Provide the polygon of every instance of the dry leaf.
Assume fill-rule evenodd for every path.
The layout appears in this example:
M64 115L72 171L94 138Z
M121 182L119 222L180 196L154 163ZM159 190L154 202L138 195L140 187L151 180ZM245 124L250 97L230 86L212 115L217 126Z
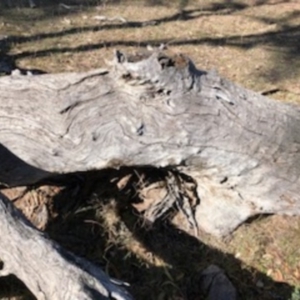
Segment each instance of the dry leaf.
M121 190L125 188L129 181L132 176L132 174L129 174L125 176L118 181L117 186L119 190Z

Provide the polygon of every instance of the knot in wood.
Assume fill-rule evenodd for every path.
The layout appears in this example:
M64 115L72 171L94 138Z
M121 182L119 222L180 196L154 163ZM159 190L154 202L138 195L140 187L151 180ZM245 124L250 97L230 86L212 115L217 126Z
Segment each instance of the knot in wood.
M204 72L197 70L191 60L186 56L182 54L170 54L164 51L157 51L151 52L147 51L129 56L127 56L119 51L116 51L116 68L119 73L121 78L125 80L126 83L130 84L134 83L134 85L147 83L157 88L161 88L178 93L184 93L198 87L194 90L199 91L198 86L200 82L199 77L204 74Z

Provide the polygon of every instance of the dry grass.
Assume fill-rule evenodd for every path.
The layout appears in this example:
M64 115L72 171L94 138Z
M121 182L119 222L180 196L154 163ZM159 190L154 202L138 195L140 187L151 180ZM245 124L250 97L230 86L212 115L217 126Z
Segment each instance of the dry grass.
M177 4L169 2L162 6L146 6L144 1L122 1L117 5L102 4L85 6L77 6L69 10L56 5L32 10L25 8L4 9L0 13L0 32L10 37L3 50L14 56L19 66L40 69L48 72L81 71L104 66L105 59L109 59L114 48L134 51L149 44L154 46L165 42L172 51L187 53L201 69L216 69L225 77L257 91L275 90L272 97L285 101L299 101L300 89L300 43L300 5L298 1L254 0L221 1L191 1L184 14L178 15ZM115 208L118 199L114 198L97 208L97 217L94 212L78 213L72 216L61 209L57 209L63 216L49 227L53 237L80 255L84 255L103 265L112 276L123 278L132 283L132 291L137 299L202 299L192 287L199 271L212 262L224 268L239 290L241 299L288 299L294 286L300 285L300 219L296 217L271 216L267 218L261 217L240 227L228 241L219 241L202 233L200 242L165 224L160 225L149 232L139 228L139 222L128 210ZM126 19L127 23L116 21L99 21L94 18L100 15L111 17L120 16ZM103 200L108 198L98 189L98 198ZM87 247L86 242L87 237L94 247ZM68 231L72 231L71 237L65 237ZM89 198L89 192L80 200ZM281 285L275 282L286 283Z

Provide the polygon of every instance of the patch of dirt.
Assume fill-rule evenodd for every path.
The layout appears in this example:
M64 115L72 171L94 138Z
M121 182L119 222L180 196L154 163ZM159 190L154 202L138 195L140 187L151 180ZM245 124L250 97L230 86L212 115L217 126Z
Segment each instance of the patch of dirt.
M55 216L52 206L52 199L61 191L61 187L51 186L41 186L36 188L26 187L19 187L1 190L1 192L13 202L17 208L21 210L26 217L34 224L34 226L41 230L45 230L49 220Z
M296 286L300 283L300 263L298 259L300 255L300 221L299 217L273 216L266 218L262 216L260 221L259 219L243 226L233 234L233 238L230 244L230 251L249 265L256 267L260 271L264 272L273 279L278 282L288 282Z

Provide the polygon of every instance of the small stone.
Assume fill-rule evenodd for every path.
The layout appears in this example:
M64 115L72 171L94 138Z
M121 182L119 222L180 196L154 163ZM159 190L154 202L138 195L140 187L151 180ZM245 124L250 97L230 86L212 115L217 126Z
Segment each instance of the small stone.
M259 279L256 283L256 286L259 288L263 288L264 287L264 283L260 280Z

